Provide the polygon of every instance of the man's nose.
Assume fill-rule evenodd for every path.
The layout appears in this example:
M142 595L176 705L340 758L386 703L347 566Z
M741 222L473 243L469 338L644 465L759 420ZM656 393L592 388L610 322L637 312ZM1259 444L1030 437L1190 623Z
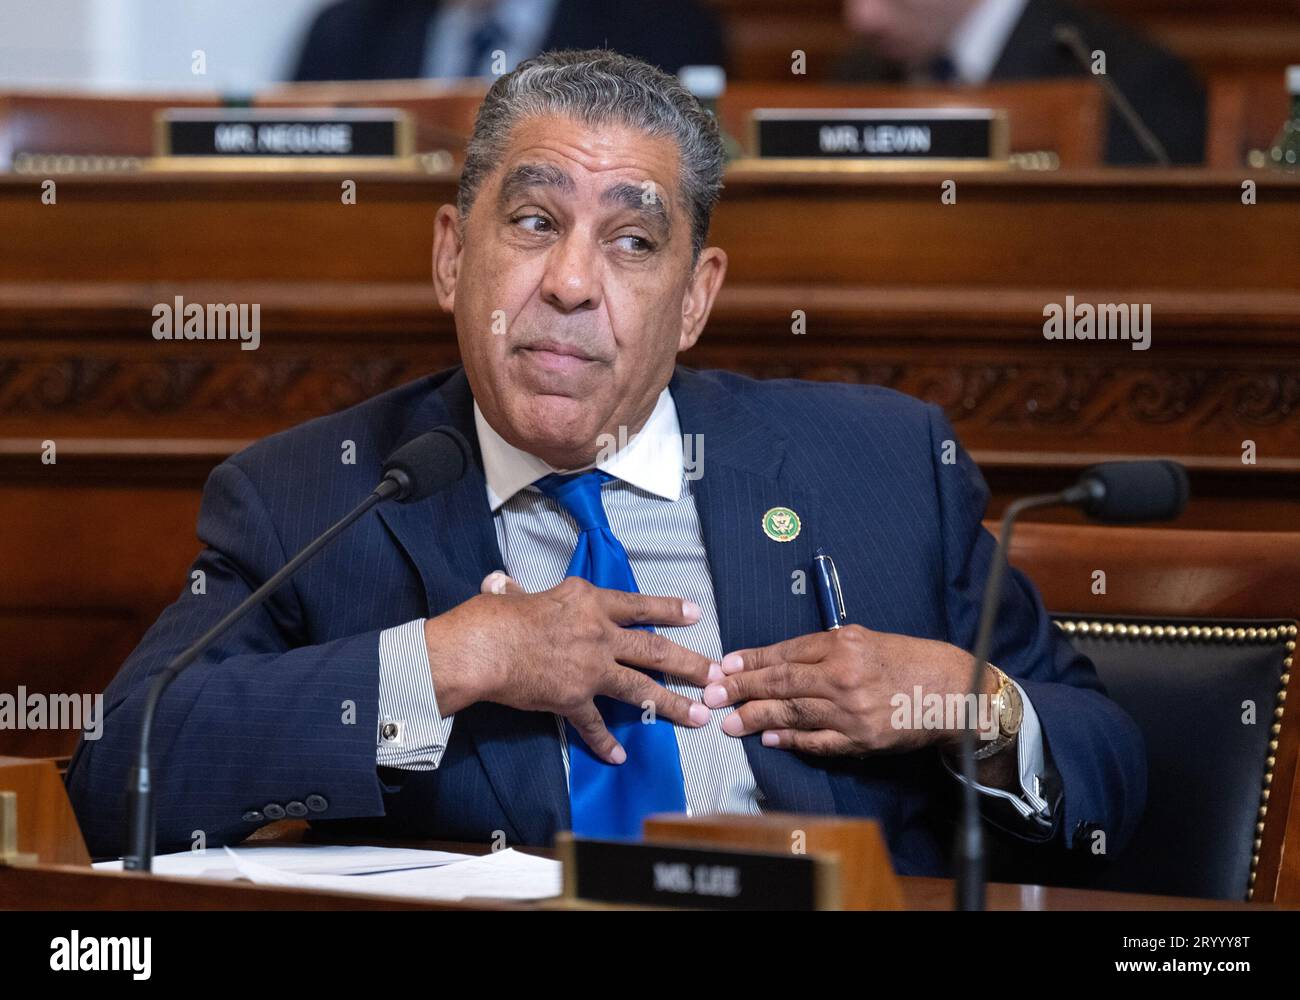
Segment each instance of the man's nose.
M601 262L598 248L590 238L572 232L566 234L550 248L541 290L543 300L565 312L585 308L593 308L600 303L600 274Z

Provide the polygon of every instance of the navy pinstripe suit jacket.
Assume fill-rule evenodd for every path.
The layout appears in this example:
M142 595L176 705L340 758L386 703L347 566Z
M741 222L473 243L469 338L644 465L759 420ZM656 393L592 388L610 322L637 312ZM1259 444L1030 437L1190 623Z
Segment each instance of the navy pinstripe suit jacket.
M419 503L386 505L358 523L176 680L161 703L153 735L159 850L188 848L196 830L212 845L238 842L258 827L245 812L318 795L315 822L451 840L485 841L501 830L511 844L546 844L569 823L566 784L553 716L481 702L461 712L438 770L400 773L376 767L379 631L441 612L475 595L484 575L502 566L480 467L476 464L454 488ZM837 558L851 620L873 629L972 645L993 539L980 525L988 489L964 451L952 462L954 434L938 408L883 388L742 377L678 367L671 384L683 434L703 434L703 476L692 483L715 584L723 650L767 644L821 628L814 596L792 594L792 573L809 570L818 545ZM68 789L93 854L120 854L125 840L124 792L148 677L373 487L385 459L399 444L448 422L475 442L471 390L459 366L262 440L218 466L207 481L198 526L205 593L188 585L147 634L106 691L103 737L80 743L68 774ZM1022 851L1061 860L1093 826L1105 830L1111 852L1129 838L1145 798L1145 754L1137 726L1105 695L1092 666L1056 632L1030 582L1011 573L991 659L1019 681L1038 713L1063 793L1052 836ZM762 746L753 735L743 741L767 809L877 817L901 873L946 872L957 783L931 751L857 759L808 757ZM795 541L774 545L760 530L760 516L774 505L794 508L804 525ZM355 465L342 462L348 441L355 445Z

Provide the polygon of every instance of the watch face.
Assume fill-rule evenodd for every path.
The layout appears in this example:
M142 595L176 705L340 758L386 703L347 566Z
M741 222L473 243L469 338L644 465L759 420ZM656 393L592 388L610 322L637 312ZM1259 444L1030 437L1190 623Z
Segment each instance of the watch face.
M1021 725L1023 716L1023 704L1018 691L1009 680L1003 686L999 694L999 724L1002 734L1013 735L1017 734Z

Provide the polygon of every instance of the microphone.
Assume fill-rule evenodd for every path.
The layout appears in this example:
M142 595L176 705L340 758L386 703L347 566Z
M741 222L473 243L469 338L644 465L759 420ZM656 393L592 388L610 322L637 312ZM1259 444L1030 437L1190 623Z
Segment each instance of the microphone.
M410 502L422 500L451 486L461 478L473 459L471 446L458 431L448 426L442 426L415 438L392 453L383 467L383 478L374 492L385 492L381 499L393 499L399 502Z
M385 463L381 480L365 499L315 539L174 659L156 676L148 692L142 714L137 760L127 776L128 852L124 858L124 869L150 872L156 838L149 746L153 721L159 701L169 684L216 640L254 608L260 605L318 552L377 504L390 499L405 503L422 500L458 482L472 461L472 450L463 436L452 427L442 426L417 437L394 451Z
M1189 486L1186 471L1180 464L1172 461L1105 462L1086 470L1076 486L1066 491L1069 503L1079 491L1087 495L1078 503L1084 513L1093 518L1107 523L1124 523L1171 520L1181 514L1188 500Z
M1090 50L1078 28L1074 24L1063 23L1055 26L1053 33L1054 40L1059 47L1069 53L1089 77L1094 78L1105 94L1108 101L1119 113L1152 159L1161 166L1170 166L1171 161L1163 145L1142 119L1123 92L1108 74L1092 72Z
M1026 510L1060 506L1076 506L1093 519L1106 523L1172 520L1183 512L1190 494L1186 470L1177 462L1162 460L1102 463L1086 470L1076 484L1058 493L1021 498L1008 505L1001 522L1000 535L986 584L972 660L972 673L967 704L977 704L991 645L1015 520ZM955 847L956 887L956 908L973 912L984 909L985 898L983 837L975 781L975 729L968 725L963 734L960 759L963 782L961 819Z

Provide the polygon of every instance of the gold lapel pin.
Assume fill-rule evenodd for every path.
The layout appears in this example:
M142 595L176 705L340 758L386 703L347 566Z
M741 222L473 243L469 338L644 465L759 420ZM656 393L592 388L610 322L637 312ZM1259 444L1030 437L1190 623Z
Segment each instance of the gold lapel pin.
M778 506L770 509L762 516L762 528L767 537L778 542L788 542L794 540L798 535L801 529L801 522L799 517L791 508Z

